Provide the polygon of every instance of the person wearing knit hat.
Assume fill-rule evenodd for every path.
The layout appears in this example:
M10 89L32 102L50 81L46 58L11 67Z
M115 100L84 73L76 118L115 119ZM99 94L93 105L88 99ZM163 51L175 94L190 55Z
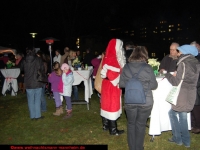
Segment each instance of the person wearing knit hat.
M61 69L63 72L62 76L62 80L60 80L58 87L58 89L61 95L64 96L64 97L66 101L66 114L63 119L67 119L71 117L72 115L72 110L71 97L72 89L72 85L74 81L74 77L72 71L70 69L69 65L65 63L63 63L61 67Z
M65 71L63 70L69 70L69 65L65 63L63 65L62 63L61 70Z
M181 53L185 55L186 54L190 54L194 56L197 56L198 54L198 50L195 46L189 45L184 45L176 48L181 52Z
M177 47L178 55L177 67L177 71L172 75L168 72L165 76L170 83L174 86L178 86L181 81L182 80L183 80L179 94L177 100L177 104L172 106L169 112L169 117L171 125L172 131L172 137L167 140L172 143L177 143L175 144L180 145L184 144L185 147L190 147L190 135L188 129L187 113L191 111L193 108L195 103L196 97L197 87L196 89L198 79L199 77L200 69L200 65L195 57L198 53L198 51L196 47L191 45L182 45L184 46Z

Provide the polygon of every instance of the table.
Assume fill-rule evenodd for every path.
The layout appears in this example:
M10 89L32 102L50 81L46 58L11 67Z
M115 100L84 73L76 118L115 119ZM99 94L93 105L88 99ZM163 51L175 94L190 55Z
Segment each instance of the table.
M20 72L20 69L18 68L13 68L9 69L0 69L0 70L2 74L5 78L4 84L2 90L2 94L5 95L6 95L6 91L10 89L12 90L11 94L12 96L16 96L17 94L18 88L17 79L15 79L19 76Z
M151 112L150 121L149 131L149 135L153 135L153 136L151 140L152 142L154 138L154 135L160 135L162 131L166 131L171 130L171 126L169 118L168 113L171 108L171 104L166 101L165 100L172 86L168 81L166 78L161 77L157 77L156 79L158 83L158 87L156 90L152 90L153 94L154 102L153 107ZM188 129L191 130L191 117L189 112L188 115Z
M88 66L88 70L73 70L74 80L73 85L79 85L82 81L84 82L85 90L85 100L74 100L73 99L72 104L87 104L88 111L89 109L89 98L91 98L92 93L93 95L92 82L91 75L93 71L93 67L92 66Z

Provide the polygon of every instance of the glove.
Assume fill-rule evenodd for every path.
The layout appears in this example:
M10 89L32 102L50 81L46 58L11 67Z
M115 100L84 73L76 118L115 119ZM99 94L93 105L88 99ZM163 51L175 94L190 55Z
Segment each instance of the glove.
M103 68L101 71L101 76L102 78L106 78L107 69Z

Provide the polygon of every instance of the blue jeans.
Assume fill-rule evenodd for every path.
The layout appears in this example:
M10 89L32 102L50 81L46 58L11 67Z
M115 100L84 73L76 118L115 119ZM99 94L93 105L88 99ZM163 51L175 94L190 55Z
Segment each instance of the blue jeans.
M41 99L41 111L43 112L47 111L46 103L45 92L45 84L42 88Z
M186 146L190 146L190 135L188 129L187 116L187 112L178 112L171 109L169 112L168 112L171 125L173 135L172 138L173 141L178 144L182 144L182 143Z
M72 110L71 97L67 96L64 96L64 97L66 101L66 110Z
M152 109L152 105L148 106L135 105L129 104L125 104L125 108L127 119L127 131L128 145L130 150L142 150L143 148L144 140L145 136L146 124L147 120L150 115Z
M79 99L78 96L78 87L79 86L75 85L73 87L72 85L74 97L74 100L78 100Z
M26 89L27 94L28 104L30 116L31 119L36 118L40 118L41 116L41 98L42 88L38 88L36 89Z

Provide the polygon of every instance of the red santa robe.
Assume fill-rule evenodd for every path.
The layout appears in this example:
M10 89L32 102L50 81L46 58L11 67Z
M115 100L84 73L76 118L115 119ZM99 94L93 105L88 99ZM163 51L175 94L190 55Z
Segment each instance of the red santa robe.
M102 65L101 76L103 79L102 83L101 96L101 116L110 120L117 120L120 116L122 112L121 99L121 90L118 85L120 76L120 73L122 69L125 64L125 57L123 53L123 43L121 40L117 39L111 39L107 47L105 56L103 59Z

